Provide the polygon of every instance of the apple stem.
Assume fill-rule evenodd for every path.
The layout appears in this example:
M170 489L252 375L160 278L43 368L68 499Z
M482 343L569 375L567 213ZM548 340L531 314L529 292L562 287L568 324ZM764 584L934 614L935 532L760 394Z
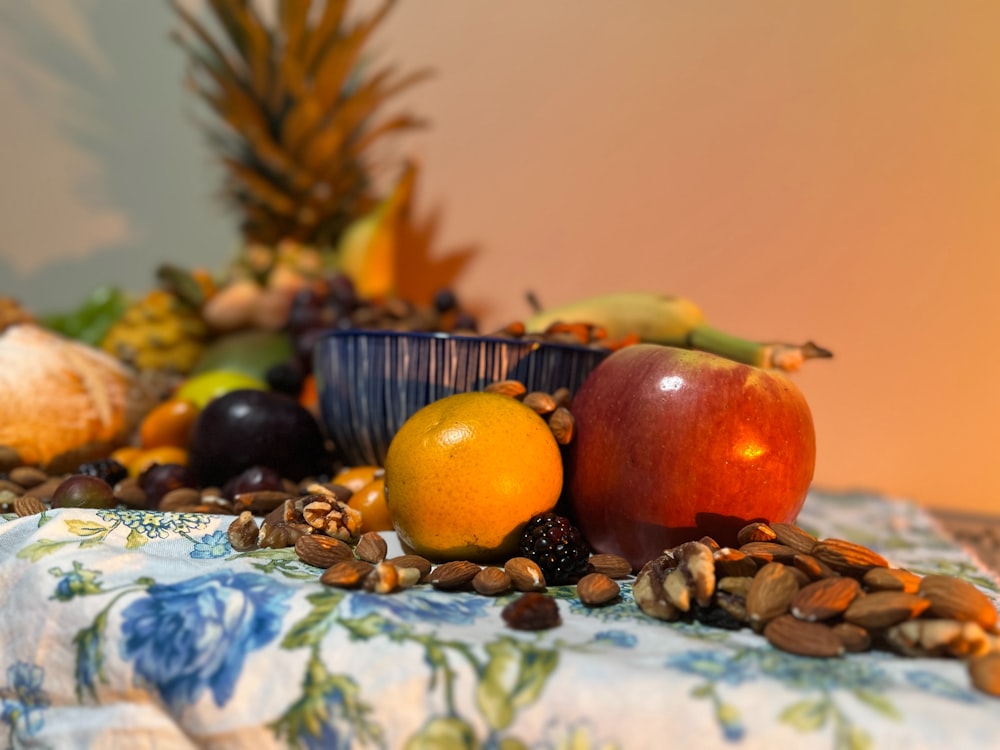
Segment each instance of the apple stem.
M771 343L756 342L733 335L707 325L699 325L692 329L687 336L687 347L716 354L742 363L765 368L773 368L791 372L798 370L807 359L833 357L832 352L810 341L803 344Z

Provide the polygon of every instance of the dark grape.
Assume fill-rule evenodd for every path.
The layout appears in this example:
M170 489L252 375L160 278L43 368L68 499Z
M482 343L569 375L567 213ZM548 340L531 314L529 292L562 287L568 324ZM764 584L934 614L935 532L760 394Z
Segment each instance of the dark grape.
M98 508L102 509L113 508L117 504L112 487L104 480L94 476L79 474L74 474L63 480L52 495L52 504L54 508L69 507Z
M172 490L182 488L198 488L199 484L193 472L185 466L172 463L154 464L145 470L138 478L139 485L146 494L148 508L153 509L158 508L163 497Z
M226 481L222 488L222 496L232 500L236 495L248 492L275 490L284 490L283 478L274 470L266 466L259 465L248 468Z

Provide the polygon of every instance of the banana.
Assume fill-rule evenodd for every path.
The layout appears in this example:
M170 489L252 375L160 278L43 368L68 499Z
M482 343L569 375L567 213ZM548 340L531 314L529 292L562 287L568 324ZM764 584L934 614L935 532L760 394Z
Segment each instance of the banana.
M705 317L700 307L690 300L682 297L652 293L632 292L617 292L604 294L579 300L560 306L537 312L525 321L526 331L533 333L542 332L555 322L586 322L599 325L605 329L609 338L619 339L632 334L647 342L684 346L691 330L704 323Z
M709 325L701 308L691 300L684 297L646 292L615 292L582 299L546 310L539 310L525 321L525 331L538 334L558 322L585 322L603 327L612 342L634 336L644 342L707 351L750 365L793 371L799 369L807 359L832 357L832 352L811 342L796 344L753 341L729 334Z

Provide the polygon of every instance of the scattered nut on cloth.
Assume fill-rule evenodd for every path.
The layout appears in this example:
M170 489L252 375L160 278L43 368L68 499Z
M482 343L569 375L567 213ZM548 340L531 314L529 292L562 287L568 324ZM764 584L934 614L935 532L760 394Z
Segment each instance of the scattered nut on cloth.
M695 621L665 622L642 613L633 599L633 577L615 579L620 594L601 606L583 605L573 586L547 588L558 609L558 625L541 630L519 630L504 623L503 609L523 594L513 589L493 596L426 585L383 592L328 587L292 548L234 550L226 530L238 517L128 510L62 509L0 520L0 719L13 747L164 748L400 747L457 738L467 746L497 746L508 740L529 747L656 747L669 737L671 745L761 747L783 742L800 748L850 746L983 748L1000 736L1000 699L975 688L962 659L904 657L878 649L821 659L785 653L752 629L728 630ZM910 503L865 496L812 493L798 524L818 536L851 540L922 576L940 573L961 577L998 603L998 581L920 509ZM913 644L940 636L923 626L908 626L898 636ZM394 536L386 533L389 549L374 558L402 553ZM814 592L797 606L823 605ZM312 549L321 561L331 552Z

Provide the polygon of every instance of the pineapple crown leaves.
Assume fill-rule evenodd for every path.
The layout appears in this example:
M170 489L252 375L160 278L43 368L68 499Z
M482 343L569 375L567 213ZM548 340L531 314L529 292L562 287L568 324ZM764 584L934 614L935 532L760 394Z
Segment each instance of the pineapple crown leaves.
M207 0L218 35L175 0L170 0L183 25L172 36L189 56L188 86L204 101L217 120L207 127L209 142L227 171L222 193L240 213L246 241L273 244L286 239L333 247L345 226L375 203L368 157L373 145L389 135L425 125L411 114L379 115L383 103L430 75L426 69L403 75L393 66L361 65L364 46L396 2L387 0L369 16L348 21L347 0L278 0L273 24L267 25L250 0Z

